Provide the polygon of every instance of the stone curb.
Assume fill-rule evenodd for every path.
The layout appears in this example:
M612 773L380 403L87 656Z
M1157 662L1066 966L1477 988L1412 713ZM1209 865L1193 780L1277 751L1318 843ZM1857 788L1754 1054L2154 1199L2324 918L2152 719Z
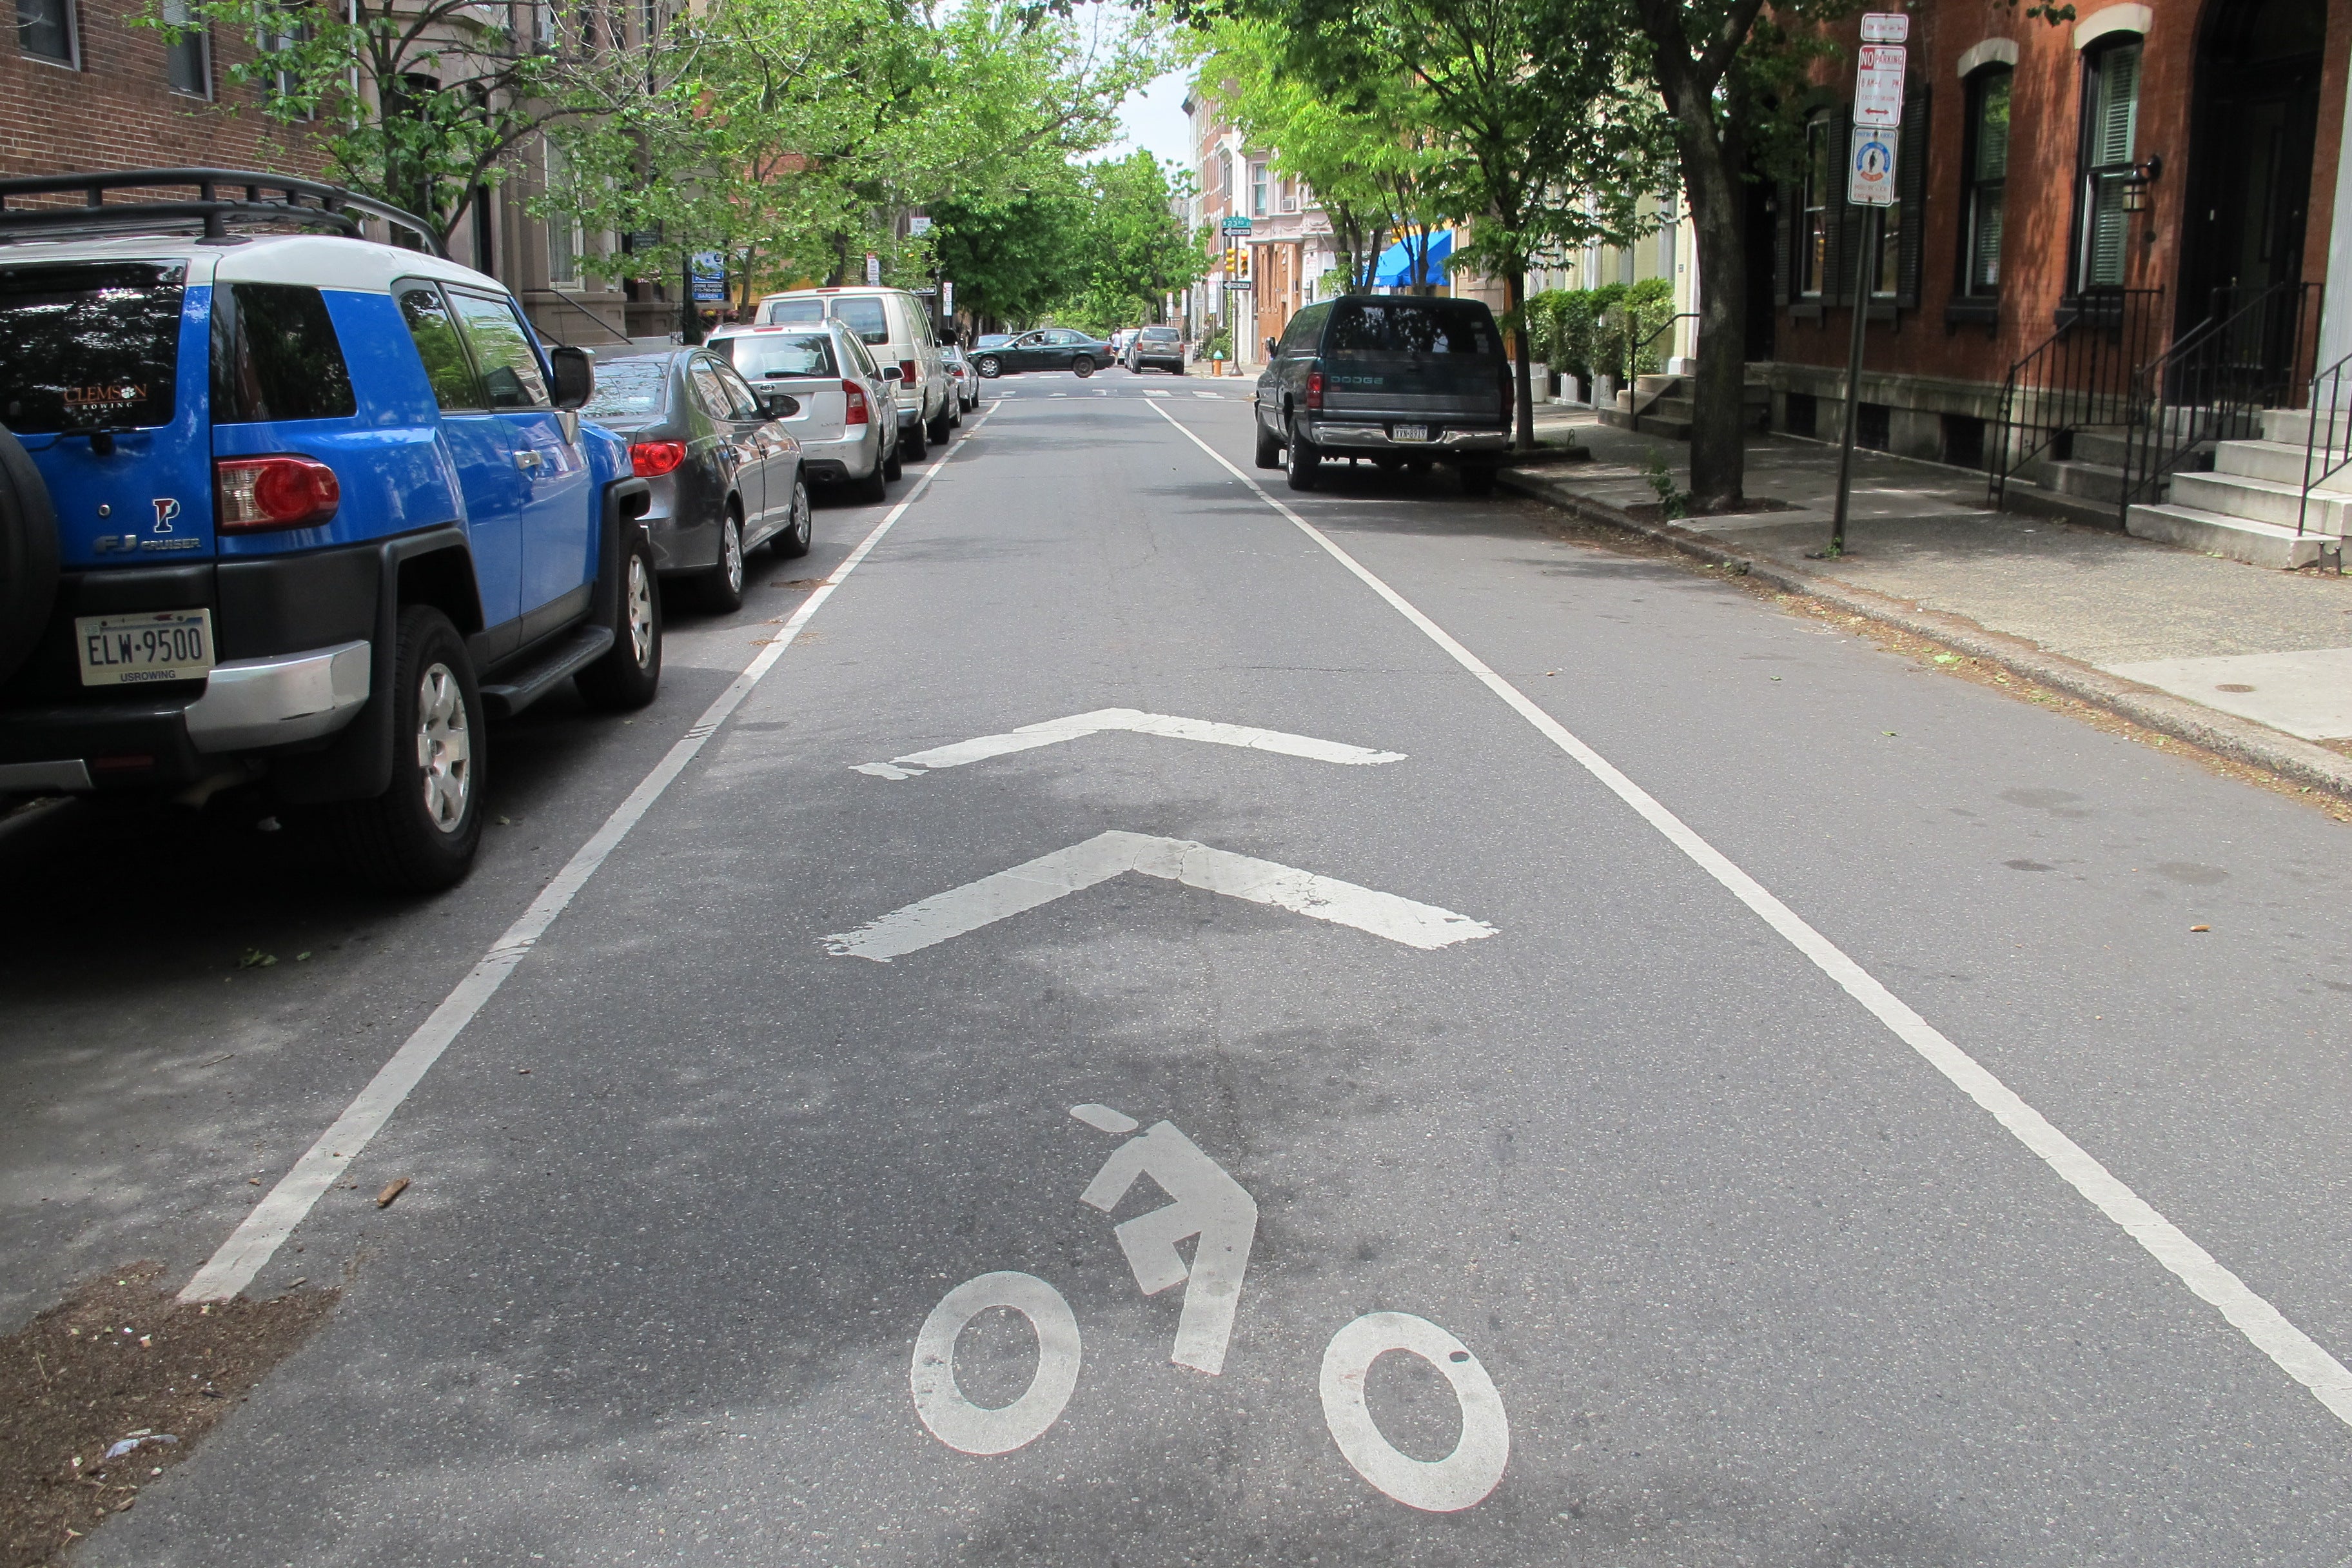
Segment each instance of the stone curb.
M1962 616L1918 609L1875 592L1853 587L1825 575L1740 553L1701 533L1671 523L1643 523L1616 505L1578 493L1555 479L1505 468L1498 478L1504 488L1555 506L1583 521L1619 528L1670 545L1683 553L1757 579L1784 592L1805 595L1854 615L1921 636L2175 738L2347 800L2352 800L2352 760L2326 748L2050 653L2029 641L1991 631Z

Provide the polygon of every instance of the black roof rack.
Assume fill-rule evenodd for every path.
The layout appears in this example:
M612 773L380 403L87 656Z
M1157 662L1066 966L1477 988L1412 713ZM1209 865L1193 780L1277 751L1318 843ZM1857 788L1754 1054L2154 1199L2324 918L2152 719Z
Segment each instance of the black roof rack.
M370 216L415 234L434 255L446 258L440 238L429 224L415 215L362 194L299 178L244 171L202 168L114 171L0 179L0 239L53 229L80 233L173 230L199 223L205 237L227 237L230 223L283 225L328 230L363 238L361 219ZM108 204L107 192L193 185L197 193L194 200L136 200ZM81 194L84 205L9 205L12 197Z

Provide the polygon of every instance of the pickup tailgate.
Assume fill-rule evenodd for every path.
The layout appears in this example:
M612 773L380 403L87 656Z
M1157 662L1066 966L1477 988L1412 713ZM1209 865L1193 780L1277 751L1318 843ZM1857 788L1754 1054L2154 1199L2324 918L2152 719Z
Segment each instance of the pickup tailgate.
M1471 301L1398 299L1344 302L1333 315L1321 353L1325 417L1351 416L1425 422L1434 426L1500 426L1505 420L1504 384L1506 363L1494 321L1484 306Z

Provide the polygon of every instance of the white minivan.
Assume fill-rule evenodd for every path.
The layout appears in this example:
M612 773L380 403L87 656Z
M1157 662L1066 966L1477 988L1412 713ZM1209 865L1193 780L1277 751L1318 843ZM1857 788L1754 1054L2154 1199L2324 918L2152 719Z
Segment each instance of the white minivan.
M961 422L961 410L925 302L907 290L876 287L796 289L762 297L756 318L759 325L813 326L831 318L856 332L883 366L885 376L900 383L898 414L901 455L908 461L920 461L931 443L946 444L951 426Z

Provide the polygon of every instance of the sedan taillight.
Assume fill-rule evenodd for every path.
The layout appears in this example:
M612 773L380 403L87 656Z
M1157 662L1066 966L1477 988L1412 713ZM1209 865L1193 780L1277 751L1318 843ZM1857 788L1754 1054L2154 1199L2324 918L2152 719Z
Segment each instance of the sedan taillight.
M854 381L843 380L842 386L846 401L845 425L862 425L870 422L869 400L864 388Z
M687 456L686 443L671 439L635 443L630 449L633 474L636 477L650 478L669 474L681 467Z
M1312 411L1319 411L1323 408L1324 387L1324 374L1319 369L1310 373L1307 381L1306 394L1306 406Z
M297 528L324 523L333 517L340 504L340 484L331 467L310 458L292 456L222 459L216 462L217 528L222 531L255 531Z

